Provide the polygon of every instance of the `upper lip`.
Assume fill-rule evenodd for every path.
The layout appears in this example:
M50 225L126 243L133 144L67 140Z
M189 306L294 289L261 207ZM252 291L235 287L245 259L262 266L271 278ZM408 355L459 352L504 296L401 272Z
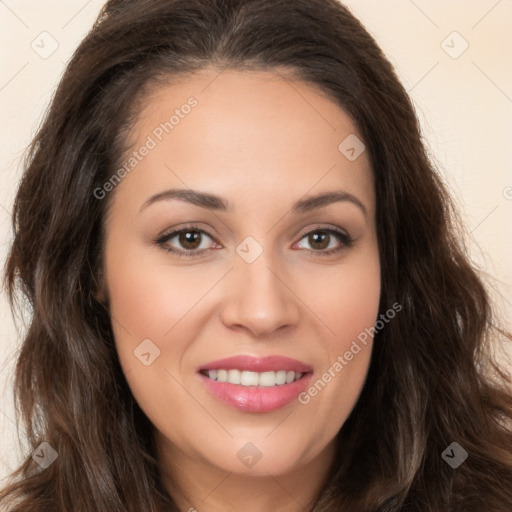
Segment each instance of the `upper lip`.
M251 371L260 373L262 372L283 370L304 373L312 372L313 368L309 365L297 360L288 357L275 355L263 357L256 357L245 355L240 355L213 361L205 364L199 367L198 371L221 369L229 370L230 369L237 369L243 371Z

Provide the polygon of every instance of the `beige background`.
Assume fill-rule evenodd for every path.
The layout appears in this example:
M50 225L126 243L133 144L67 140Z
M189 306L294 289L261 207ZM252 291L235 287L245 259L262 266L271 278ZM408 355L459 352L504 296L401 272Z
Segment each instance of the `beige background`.
M467 226L473 258L485 270L487 282L495 288L500 313L507 319L512 318L512 240L510 222L512 215L512 72L510 49L512 45L512 0L347 0L347 4L372 33L392 62L415 103L430 150L457 200ZM105 0L0 0L0 261L4 262L11 237L10 216L15 190L20 174L20 157L34 133L66 63L80 41L90 28ZM4 293L0 297L0 480L15 466L20 456L15 428L10 386L15 353L19 342ZM37 54L52 51L52 44L59 46L51 56Z

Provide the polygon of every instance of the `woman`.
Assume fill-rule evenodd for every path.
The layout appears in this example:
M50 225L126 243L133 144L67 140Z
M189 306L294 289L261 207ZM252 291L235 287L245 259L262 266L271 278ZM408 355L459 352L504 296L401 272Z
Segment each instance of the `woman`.
M488 342L511 337L494 325L488 295L464 251L448 194L425 154L414 109L388 61L362 25L336 0L110 0L70 62L43 125L33 143L15 206L15 235L5 279L12 299L18 286L30 302L33 314L16 369L16 393L32 450L3 493L2 503L16 511L231 511L506 511L512 507L512 450L510 378L492 359Z

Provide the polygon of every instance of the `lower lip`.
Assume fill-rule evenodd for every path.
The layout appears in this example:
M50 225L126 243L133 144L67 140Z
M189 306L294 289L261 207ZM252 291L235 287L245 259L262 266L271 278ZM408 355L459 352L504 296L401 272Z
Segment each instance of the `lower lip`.
M212 394L224 403L241 411L262 413L274 411L283 407L294 401L297 397L306 387L311 377L311 374L306 374L300 379L291 383L269 387L244 386L223 382L219 382L211 379L200 373L198 374Z

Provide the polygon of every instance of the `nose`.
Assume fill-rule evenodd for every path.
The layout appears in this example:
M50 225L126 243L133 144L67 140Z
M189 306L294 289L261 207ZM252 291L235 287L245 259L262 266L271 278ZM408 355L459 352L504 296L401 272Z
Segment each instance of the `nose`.
M224 325L232 329L248 331L254 338L270 337L275 331L289 329L297 325L300 318L300 299L293 293L293 284L289 274L278 270L266 256L265 250L256 261L249 263L239 258L225 283L225 291L221 315Z

